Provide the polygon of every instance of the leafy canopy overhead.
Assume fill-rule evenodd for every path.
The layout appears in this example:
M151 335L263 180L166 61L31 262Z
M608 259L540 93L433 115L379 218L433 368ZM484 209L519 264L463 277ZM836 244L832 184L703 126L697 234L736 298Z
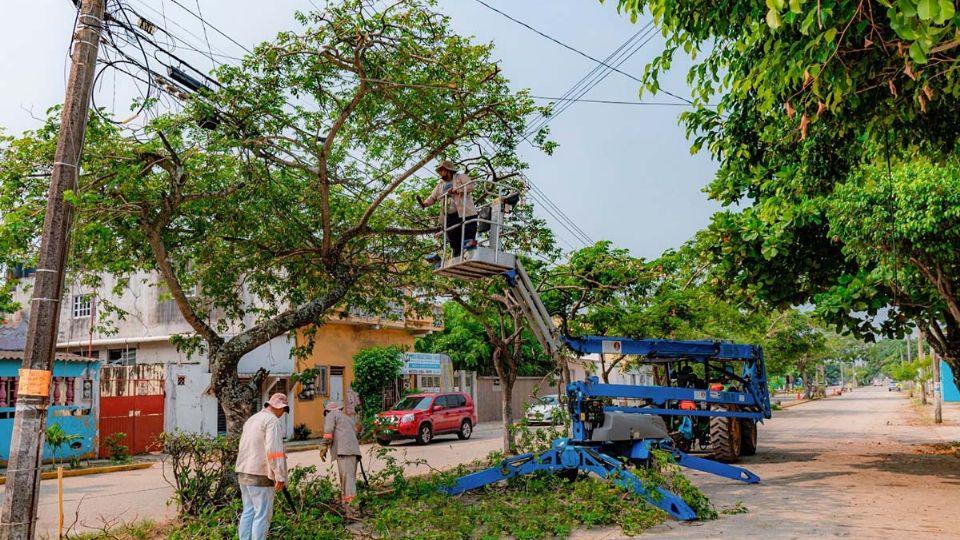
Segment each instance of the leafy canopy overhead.
M823 318L868 340L879 334L898 335L913 323L921 327L937 351L960 367L960 311L955 312L958 269L949 255L958 249L947 206L960 192L960 182L955 165L960 114L956 64L960 43L953 1L769 0L765 3L738 1L710 4L680 0L620 0L619 7L635 16L644 10L651 13L667 38L665 51L647 67L644 90L657 91L659 78L680 52L698 57L687 78L694 89L695 107L681 116L696 149L707 149L721 166L705 191L728 208L714 215L709 227L698 237L716 285L733 299L764 308L814 303Z
M128 278L158 273L163 294L173 299L194 332L177 340L186 349L204 348L210 354L214 388L227 404L228 424L236 428L246 399L235 381L238 358L272 338L355 308L379 314L408 299L406 292L430 280L422 256L435 248L436 213L420 209L415 200L435 183L430 165L443 157L474 165L468 173L479 178L512 175L526 166L515 157L526 117L537 109L525 92L513 92L497 67L492 46L457 35L431 0L400 0L373 12L364 0L330 3L323 12L297 15L303 27L256 47L238 66L222 66L215 74L218 83L189 97L182 112L160 115L131 137L117 125L94 116L88 128L79 187L69 195L76 208L69 267L95 288L107 273L119 278L118 293ZM0 256L4 263L30 262L36 255L49 172L59 118L55 109L41 130L0 140Z

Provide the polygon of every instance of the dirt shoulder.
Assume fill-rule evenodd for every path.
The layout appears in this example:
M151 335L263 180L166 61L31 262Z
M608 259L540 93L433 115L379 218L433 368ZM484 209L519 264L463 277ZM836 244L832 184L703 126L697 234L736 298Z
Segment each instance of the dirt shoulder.
M764 479L759 485L738 484L694 472L690 475L720 509L742 502L750 512L703 523L684 524L672 521L650 530L649 534L669 538L818 538L840 536L859 538L960 538L960 521L953 518L960 503L960 459L948 453L922 453L923 446L960 439L960 424L935 426L924 421L909 399L900 394L868 387L831 399L812 402L778 412L761 428L759 454L741 463ZM574 538L606 539L623 537L615 530L581 531Z

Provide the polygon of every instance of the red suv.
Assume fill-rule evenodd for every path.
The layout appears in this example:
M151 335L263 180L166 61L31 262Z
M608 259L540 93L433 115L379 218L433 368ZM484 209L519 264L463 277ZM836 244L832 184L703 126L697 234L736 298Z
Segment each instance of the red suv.
M379 427L377 441L386 447L392 440L415 439L421 444L428 444L437 434L456 433L461 440L469 439L477 422L477 418L472 400L466 393L432 393L412 394L405 397L390 410L378 413L377 420Z

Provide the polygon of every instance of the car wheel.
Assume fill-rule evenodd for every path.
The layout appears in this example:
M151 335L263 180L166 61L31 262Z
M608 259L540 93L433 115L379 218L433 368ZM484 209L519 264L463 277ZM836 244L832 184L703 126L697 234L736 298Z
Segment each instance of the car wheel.
M420 426L416 440L420 444L424 445L428 444L432 441L433 433L430 424L425 423Z
M472 424L470 420L464 419L457 434L460 440L465 440L470 438L472 434Z
M391 442L391 439L379 438L378 437L377 442L377 443L382 446L389 446Z

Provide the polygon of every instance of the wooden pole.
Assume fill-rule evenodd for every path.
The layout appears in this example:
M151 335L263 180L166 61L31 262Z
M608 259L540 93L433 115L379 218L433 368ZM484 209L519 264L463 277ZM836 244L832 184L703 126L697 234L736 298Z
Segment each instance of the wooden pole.
M941 360L938 354L933 354L933 388L934 410L934 420L936 424L942 424L942 401L941 370L940 366Z
M27 540L35 537L43 441L59 320L70 227L72 222L72 207L65 201L64 192L76 189L83 143L104 15L104 0L82 0L73 39L72 60L60 125L43 225L38 264L29 311L29 319L23 361L19 376L18 393L6 480L5 495L0 516L0 540Z
M58 502L58 538L64 538L63 530L64 522L63 499L63 467L61 464L57 469Z

